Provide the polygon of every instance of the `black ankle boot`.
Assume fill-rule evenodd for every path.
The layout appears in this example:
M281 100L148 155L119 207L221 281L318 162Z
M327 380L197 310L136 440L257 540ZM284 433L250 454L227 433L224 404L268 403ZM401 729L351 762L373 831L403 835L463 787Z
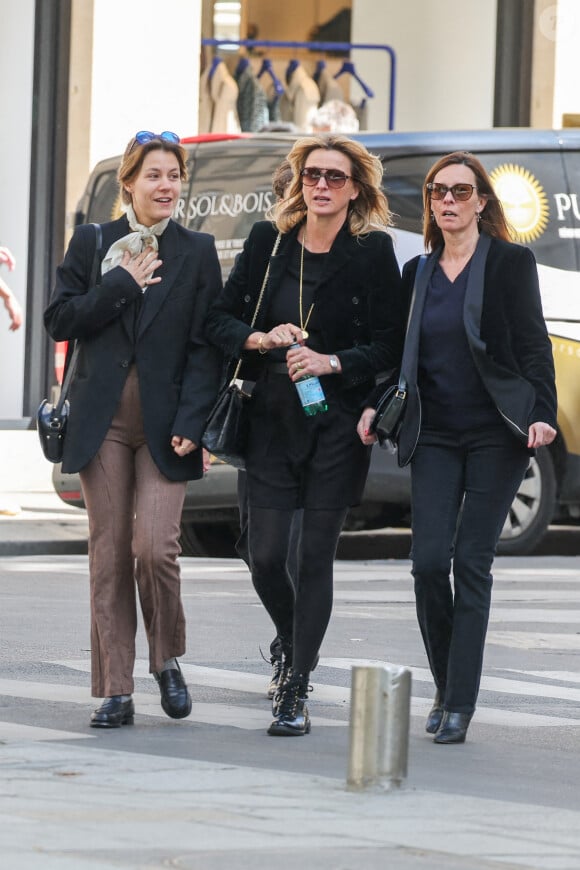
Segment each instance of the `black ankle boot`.
M292 674L289 680L279 690L275 698L275 717L268 730L268 734L272 736L301 736L310 732L311 725L306 702L308 694L308 676L303 674Z
M281 668L275 693L272 699L272 711L273 715L277 715L277 711L284 688L292 677L292 662L288 658L284 657Z
M273 699L278 688L283 668L283 659L272 656L270 662L272 668L272 672L269 684L267 690L267 696L269 699Z
M440 728L434 738L434 742L440 744L459 744L465 742L467 732L473 713L464 713L445 711L442 720Z
M442 704L442 693L437 689L432 707L428 715L425 728L426 732L434 734L439 730L443 717L444 712Z

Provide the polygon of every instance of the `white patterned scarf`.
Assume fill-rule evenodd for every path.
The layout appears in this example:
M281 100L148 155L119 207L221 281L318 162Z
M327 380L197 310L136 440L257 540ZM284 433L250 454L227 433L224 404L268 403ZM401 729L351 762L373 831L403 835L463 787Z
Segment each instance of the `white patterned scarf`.
M158 238L165 230L171 218L165 219L149 227L144 226L138 222L132 205L128 205L126 215L132 232L115 241L108 250L103 260L101 268L102 275L120 264L125 252L129 251L133 257L142 251L148 246L158 251L159 247Z

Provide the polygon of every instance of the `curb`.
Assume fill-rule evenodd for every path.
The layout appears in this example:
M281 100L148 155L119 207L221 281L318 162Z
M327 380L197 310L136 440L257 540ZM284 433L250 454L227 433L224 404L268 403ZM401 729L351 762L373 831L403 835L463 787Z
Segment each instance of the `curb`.
M0 541L0 557L11 556L23 556L32 555L37 556L60 555L88 555L88 542L85 540L73 540L69 541L57 540L40 541L36 540L34 541Z

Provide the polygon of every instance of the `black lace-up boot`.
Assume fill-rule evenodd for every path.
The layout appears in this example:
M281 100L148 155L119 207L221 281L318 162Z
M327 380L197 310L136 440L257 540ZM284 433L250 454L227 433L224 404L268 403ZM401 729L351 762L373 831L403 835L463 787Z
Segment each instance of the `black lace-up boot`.
M268 730L268 734L272 736L301 736L310 732L311 725L306 701L308 696L308 676L304 674L296 674L292 673L289 679L278 691L275 697L275 717Z
M270 681L268 685L267 696L269 699L273 699L279 686L281 676L283 669L283 659L272 656L270 659L270 663L272 667L272 673Z

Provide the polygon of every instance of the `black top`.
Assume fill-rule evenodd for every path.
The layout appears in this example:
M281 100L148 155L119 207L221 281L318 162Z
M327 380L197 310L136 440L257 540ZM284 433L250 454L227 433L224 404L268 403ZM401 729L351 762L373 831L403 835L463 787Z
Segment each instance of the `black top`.
M464 431L501 422L499 414L484 386L473 360L466 334L463 319L463 312L470 262L452 282L441 267L437 262L428 285L421 323L418 365L418 385L420 390L424 425L434 428L458 431Z
M277 287L272 287L272 296L266 311L265 331L269 331L280 323L293 323L301 326L300 309L300 265L302 245L294 238L286 270ZM315 305L309 318L308 314L313 301L315 288L320 283L328 253L312 253L304 248L302 300L302 320L309 335L307 342L308 347L318 352L322 352L322 342L319 327L319 316ZM286 349L270 351L269 359L273 361L285 361Z
M408 303L402 298L400 276L391 237L383 231L373 231L363 236L351 236L346 225L339 232L325 260L323 273L314 291L317 331L321 339L320 352L338 355L342 368L341 375L321 375L322 389L337 389L342 408L359 412L378 375L400 365ZM269 222L260 220L253 227L235 266L209 312L206 322L206 335L232 359L238 358L249 335L257 331L265 331L267 314L275 289L282 286L296 238L300 229L298 225L282 236L276 256L271 256L278 230ZM244 353L244 378L258 380L269 355L260 355L257 350ZM269 278L258 314L252 325L258 299L268 264L270 264Z

